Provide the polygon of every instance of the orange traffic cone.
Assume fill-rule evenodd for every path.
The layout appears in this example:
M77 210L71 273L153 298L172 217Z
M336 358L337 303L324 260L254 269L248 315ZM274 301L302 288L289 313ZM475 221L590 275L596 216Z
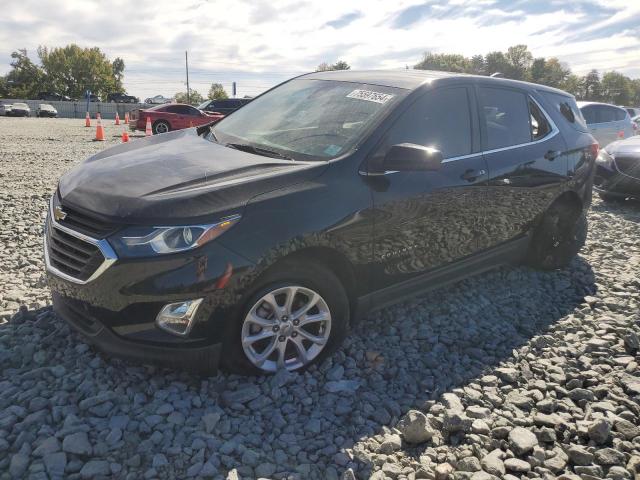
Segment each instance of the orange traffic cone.
M121 138L123 143L125 143L129 142L129 136L127 131L125 130L127 129L123 129L122 135Z
M116 112L115 121L115 125L120 125L120 120L118 112Z
M150 117L147 117L146 123L145 134L147 136L151 136L152 134L152 130Z
M105 141L105 135L104 128L102 125L100 117L98 113L97 123L96 136L94 140L97 141Z
M130 113L126 112L125 111L124 124L129 124L129 114Z
M193 126L193 120L190 120L190 126L189 124L190 128L193 128L194 124Z
M85 123L85 127L91 127L90 116L88 111L86 112Z

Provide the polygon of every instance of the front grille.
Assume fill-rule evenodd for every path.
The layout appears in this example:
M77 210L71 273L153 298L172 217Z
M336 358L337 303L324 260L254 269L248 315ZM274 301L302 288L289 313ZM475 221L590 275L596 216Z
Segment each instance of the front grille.
M620 172L625 174L636 178L640 178L640 158L635 157L615 156L615 163Z
M54 197L54 207L61 206L62 210L66 213L66 217L62 220L57 221L59 224L93 238L102 239L115 232L119 227L117 224L106 222L91 215L83 213L76 209L65 205L60 205L57 193Z
M97 246L67 233L56 227L49 218L46 235L47 235L47 251L50 264L59 271L81 281L87 281L105 260L105 258L100 250Z

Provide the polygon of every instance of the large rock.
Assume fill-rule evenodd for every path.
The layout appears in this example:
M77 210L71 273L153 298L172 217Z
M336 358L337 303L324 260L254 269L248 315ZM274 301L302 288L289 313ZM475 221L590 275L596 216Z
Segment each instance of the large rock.
M522 427L516 427L508 434L509 445L516 455L521 456L531 451L534 447L538 445L538 439L534 433Z
M401 420L398 424L397 427L405 441L409 443L416 444L424 443L432 438L434 432L430 425L426 416L418 410L410 410Z
M592 422L588 429L588 434L591 439L597 444L603 444L607 442L609 438L611 431L611 424L607 419L602 418Z
M62 448L64 452L80 455L89 456L92 452L92 447L90 443L86 432L79 432L70 434L65 437L62 444Z
M91 460L84 465L81 470L80 474L83 479L92 479L97 477L102 476L110 475L110 467L109 462L101 460Z
M481 464L483 469L490 474L498 477L502 477L505 473L505 466L503 460L505 453L499 449L495 449L488 454L482 459Z

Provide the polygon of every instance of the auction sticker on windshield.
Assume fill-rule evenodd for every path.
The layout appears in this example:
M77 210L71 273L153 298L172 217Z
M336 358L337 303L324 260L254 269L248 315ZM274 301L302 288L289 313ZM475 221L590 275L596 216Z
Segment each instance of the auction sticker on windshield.
M390 100L394 95L390 94L386 94L378 92L359 89L355 89L345 97L350 98L359 99L383 104Z

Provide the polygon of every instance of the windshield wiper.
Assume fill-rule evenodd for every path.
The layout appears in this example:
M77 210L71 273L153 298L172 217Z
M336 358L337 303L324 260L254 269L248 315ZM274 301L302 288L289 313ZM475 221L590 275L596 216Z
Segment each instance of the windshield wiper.
M273 158L277 158L289 160L294 160L294 159L278 152L268 149L247 144L231 143L227 143L225 146L250 153L269 157Z

